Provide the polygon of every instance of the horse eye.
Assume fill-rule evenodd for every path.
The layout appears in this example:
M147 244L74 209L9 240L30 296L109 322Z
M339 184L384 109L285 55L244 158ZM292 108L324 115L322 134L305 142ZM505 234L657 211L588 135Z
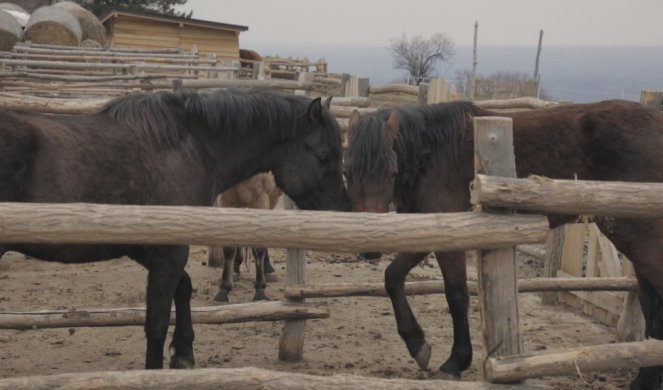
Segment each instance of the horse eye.
M326 156L322 156L318 158L318 161L320 165L327 165L329 163L330 159L330 157Z

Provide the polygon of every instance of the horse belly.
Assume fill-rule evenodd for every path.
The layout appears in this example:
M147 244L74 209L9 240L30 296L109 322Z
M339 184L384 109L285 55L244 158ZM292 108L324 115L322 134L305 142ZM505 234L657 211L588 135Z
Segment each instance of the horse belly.
M39 260L57 262L70 264L73 263L84 263L101 261L119 258L124 256L128 256L139 261L144 258L144 251L142 247L136 246L110 245L57 245L35 244L10 244L5 246L6 251L15 251Z

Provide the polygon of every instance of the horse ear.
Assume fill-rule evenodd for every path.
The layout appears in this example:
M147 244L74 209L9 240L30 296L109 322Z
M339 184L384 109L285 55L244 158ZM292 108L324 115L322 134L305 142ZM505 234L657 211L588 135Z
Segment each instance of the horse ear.
M360 118L360 114L358 110L354 109L350 116L348 124L348 128L354 128L358 122Z
M328 110L330 110L331 106L331 103L333 96L328 96L330 97L326 98L323 104L323 107Z
M400 121L400 113L398 109L394 109L389 115L388 120L387 118L385 129L387 137L392 141L395 140L396 136L398 133Z
M310 102L307 111L308 118L317 123L321 121L322 117L322 111L321 98L319 97L314 99Z

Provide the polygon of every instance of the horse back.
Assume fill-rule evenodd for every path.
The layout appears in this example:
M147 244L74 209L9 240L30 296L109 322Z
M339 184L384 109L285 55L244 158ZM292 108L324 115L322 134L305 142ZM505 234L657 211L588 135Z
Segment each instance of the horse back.
M518 176L523 177L533 174L562 179L606 180L663 182L663 156L660 151L663 150L663 114L633 102L614 100L596 103L571 105L515 114L513 118L514 134L514 144Z

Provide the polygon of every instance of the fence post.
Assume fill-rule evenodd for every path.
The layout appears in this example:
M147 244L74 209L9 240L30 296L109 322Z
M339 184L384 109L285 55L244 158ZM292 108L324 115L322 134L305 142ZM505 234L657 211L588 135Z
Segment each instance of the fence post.
M303 352L306 320L289 320L285 322L279 345L279 360L292 362L301 360L303 356ZM286 255L286 285L305 285L305 251L302 249L288 249ZM292 210L297 208L294 203L289 197L284 195L284 208ZM286 301L295 302L303 302L305 299L289 298Z
M428 104L428 98L429 84L427 83L423 83L423 82L419 84L418 97L418 104L422 104L423 105Z
M432 104L445 102L449 101L449 85L447 81L442 79L432 79L428 87L427 100L427 104Z
M515 247L479 251L478 263L478 291L481 313L482 329L484 344L484 377L486 377L486 365L489 357L519 354L522 349L519 326L517 294L517 281L515 255ZM512 122L512 118L488 117L475 118L474 125L475 173L507 177L516 177ZM513 210L492 208L491 212L509 214Z
M349 74L343 73L341 77L339 96L346 96L346 92L349 88L350 76Z
M640 103L642 104L660 111L663 111L663 92L659 91L649 90L642 90L641 92Z

